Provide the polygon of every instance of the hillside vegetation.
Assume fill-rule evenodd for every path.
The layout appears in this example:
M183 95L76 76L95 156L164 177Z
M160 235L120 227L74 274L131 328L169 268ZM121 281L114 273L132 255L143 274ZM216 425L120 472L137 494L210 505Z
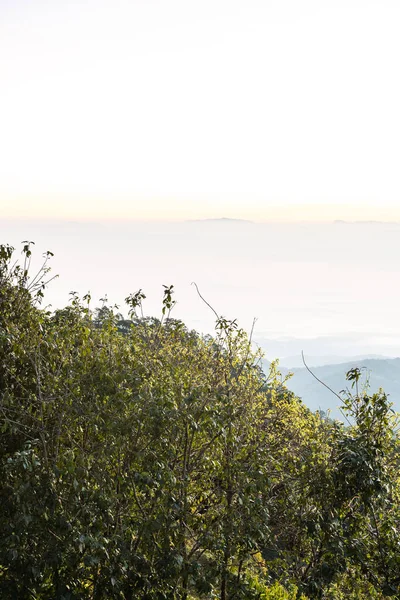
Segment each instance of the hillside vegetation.
M369 394L360 384L360 371L354 367L347 375L352 394L343 395L342 408L353 424L346 426L312 413L282 382L275 363L264 377L259 356L251 352L248 336L231 321L217 317L215 337L203 337L169 316L174 304L172 287L164 287L160 319L142 317L143 292L128 295L129 319L125 320L107 305L92 311L90 297L73 295L64 309L49 312L41 304L48 275L47 258L40 274L29 276L30 243L24 245L24 262L18 265L9 246L0 246L0 597L6 600L89 599L198 600L203 599L236 600L354 599L400 597L399 445L395 419L384 391Z

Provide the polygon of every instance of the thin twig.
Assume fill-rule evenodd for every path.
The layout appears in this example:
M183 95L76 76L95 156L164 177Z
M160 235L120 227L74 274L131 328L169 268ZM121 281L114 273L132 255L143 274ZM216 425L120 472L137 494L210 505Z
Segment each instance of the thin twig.
M201 299L213 312L216 316L218 321L220 318L220 317L216 311L204 298L201 294L197 285L195 282L192 282L192 286L193 284L196 288L198 294Z
M310 374L321 384L325 387L333 394L342 402L343 401L339 394L337 393L324 382L315 375L308 366L305 361L304 354L303 350L302 353L302 360L305 367ZM342 415L346 420L350 426L352 425L340 407L338 407Z
M257 318L253 318L253 321L251 330L248 342L248 345L246 355L239 369L237 374L236 379L238 379L242 373L245 365L247 362L251 349L252 339L254 331L255 323L257 322Z

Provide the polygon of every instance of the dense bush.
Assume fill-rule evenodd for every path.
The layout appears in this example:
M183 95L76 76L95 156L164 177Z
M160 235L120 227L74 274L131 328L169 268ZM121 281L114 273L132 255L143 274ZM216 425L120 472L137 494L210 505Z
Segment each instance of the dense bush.
M82 301L74 294L68 307L54 312L41 308L48 258L40 275L29 277L30 244L24 245L25 263L19 267L13 263L13 248L0 247L0 595L3 599L151 599L290 600L301 597L324 598L399 597L400 571L399 528L398 442L389 403L383 391L373 395L358 389L359 373L356 369L347 376L354 387L352 393L343 395L343 406L352 424L343 425L312 414L285 386L274 363L266 379L247 337L234 323L218 317L215 338L202 337L169 316L174 303L172 288L164 288L161 320L138 317L144 296L141 292L128 297L129 319L124 320L108 306L92 312L88 295Z

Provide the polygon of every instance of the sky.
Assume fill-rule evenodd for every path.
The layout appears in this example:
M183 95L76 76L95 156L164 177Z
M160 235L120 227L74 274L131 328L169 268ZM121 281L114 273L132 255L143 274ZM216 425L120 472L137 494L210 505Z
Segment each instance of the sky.
M47 0L0 0L0 216L16 218L119 219L178 219L216 217L250 218L255 220L400 219L400 80L398 76L400 4L397 0L237 0Z
M215 314L199 297L192 282L196 283L202 295L219 314L229 319L236 319L239 326L250 332L255 318L253 340L265 350L268 359L296 356L296 363L301 362L301 349L308 356L330 361L359 355L374 354L400 357L400 330L399 309L400 287L400 223L260 223L224 220L181 222L89 221L0 219L0 239L15 246L15 260L21 260L21 240L34 240L31 272L33 277L42 262L42 253L50 249L54 254L50 261L51 275L59 275L46 289L44 305L53 309L65 306L70 300L69 292L74 291L81 297L89 292L92 299L91 308L100 307L106 295L110 305L117 304L122 314L127 315L126 296L141 289L146 296L143 306L145 315L160 317L163 285L174 285L176 305L172 314L190 327L204 333L215 333Z

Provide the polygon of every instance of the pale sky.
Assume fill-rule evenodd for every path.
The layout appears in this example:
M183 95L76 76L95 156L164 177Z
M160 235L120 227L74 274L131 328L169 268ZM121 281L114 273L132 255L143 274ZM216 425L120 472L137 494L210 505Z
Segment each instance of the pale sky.
M400 219L400 35L400 1L394 0L143 0L0 0L0 217L121 218L181 219L225 216L258 219Z

